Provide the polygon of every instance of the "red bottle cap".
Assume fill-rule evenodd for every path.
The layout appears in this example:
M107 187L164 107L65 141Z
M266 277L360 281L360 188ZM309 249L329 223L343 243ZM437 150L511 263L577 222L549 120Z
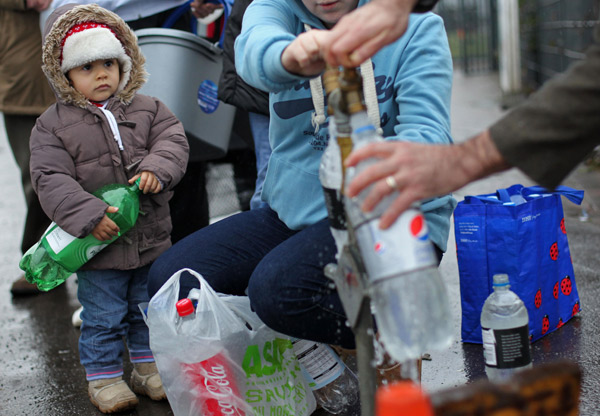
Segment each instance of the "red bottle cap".
M409 414L412 416L434 416L434 412L429 399L419 386L409 381L401 381L389 385L380 387L376 394L376 416L393 416Z
M185 298L180 300L176 303L176 308L179 315L179 316L183 317L192 314L194 311L194 306L192 302L189 298Z

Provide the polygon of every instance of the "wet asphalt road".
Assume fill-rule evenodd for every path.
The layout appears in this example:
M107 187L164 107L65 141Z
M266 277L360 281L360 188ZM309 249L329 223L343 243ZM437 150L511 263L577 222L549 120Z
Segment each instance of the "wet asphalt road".
M18 173L4 134L4 128L0 124L0 183L4 184L0 204L0 292L0 416L34 415L53 416L101 415L88 400L84 373L78 361L77 344L79 330L71 326L71 315L79 306L76 296L76 283L73 277L62 286L46 294L27 298L12 298L9 291L12 281L19 275L18 262L20 255L19 249L24 215L24 204ZM581 314L556 331L533 344L533 363L548 362L562 357L578 361L584 372L581 406L581 415L600 415L600 350L598 346L600 319L600 171L587 171L582 165L564 184L586 190L584 205L589 217L587 222L579 221L582 209L568 202L564 203L566 223L582 308ZM450 293L454 315L455 343L444 352L431 352L432 360L423 363L423 387L433 394L438 390L468 383L484 375L481 346L460 343L460 303L454 234L449 238L449 249L441 265L441 272ZM460 72L455 77L452 109L453 135L457 141L463 140L491 123L503 113L498 109L499 93L495 77L490 75L465 78ZM465 195L492 192L498 188L520 183L526 186L533 184L515 169L471 184L454 194L460 201ZM134 412L119 413L125 415L164 416L173 414L167 402L155 402L140 396L140 404ZM132 368L126 363L126 380Z

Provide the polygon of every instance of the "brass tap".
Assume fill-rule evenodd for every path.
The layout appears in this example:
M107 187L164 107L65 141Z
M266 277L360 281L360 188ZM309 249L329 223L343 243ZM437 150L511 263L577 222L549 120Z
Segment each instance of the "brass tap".
M364 103L364 96L362 86L362 79L356 68L344 68L342 72L340 84L343 96L347 106L347 110L349 114L354 114L360 111L366 110L366 107Z
M323 83L326 95L327 95L328 101L327 111L329 116L333 116L337 110L338 111L345 112L345 106L343 102L343 99L340 88L339 71L337 68L327 65L326 69L323 74Z

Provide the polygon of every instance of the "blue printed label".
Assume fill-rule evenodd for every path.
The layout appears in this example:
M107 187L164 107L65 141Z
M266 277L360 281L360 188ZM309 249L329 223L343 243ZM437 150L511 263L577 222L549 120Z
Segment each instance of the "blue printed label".
M218 108L219 102L217 95L218 87L213 81L209 80L204 80L200 85L198 89L197 102L202 111L208 114L213 113Z

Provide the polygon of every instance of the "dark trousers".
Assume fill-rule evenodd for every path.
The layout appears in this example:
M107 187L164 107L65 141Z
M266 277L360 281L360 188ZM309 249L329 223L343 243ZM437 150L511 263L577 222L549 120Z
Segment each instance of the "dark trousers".
M354 336L347 324L344 310L334 285L324 274L324 266L335 261L336 247L326 219L299 231L289 229L270 208L266 207L239 213L221 220L190 235L173 246L156 260L150 270L148 286L149 296L153 296L174 273L183 268L190 268L201 274L216 291L229 294L242 295L247 291L252 307L264 323L278 331L295 337L353 348ZM181 276L181 294L184 298L192 287L199 287L198 281L186 273Z
M16 115L4 114L4 121L8 139L14 157L21 173L21 180L26 202L26 218L21 245L21 249L23 253L38 241L51 222L44 212L34 191L32 186L29 168L30 151L29 146L30 135L38 116L32 115Z

